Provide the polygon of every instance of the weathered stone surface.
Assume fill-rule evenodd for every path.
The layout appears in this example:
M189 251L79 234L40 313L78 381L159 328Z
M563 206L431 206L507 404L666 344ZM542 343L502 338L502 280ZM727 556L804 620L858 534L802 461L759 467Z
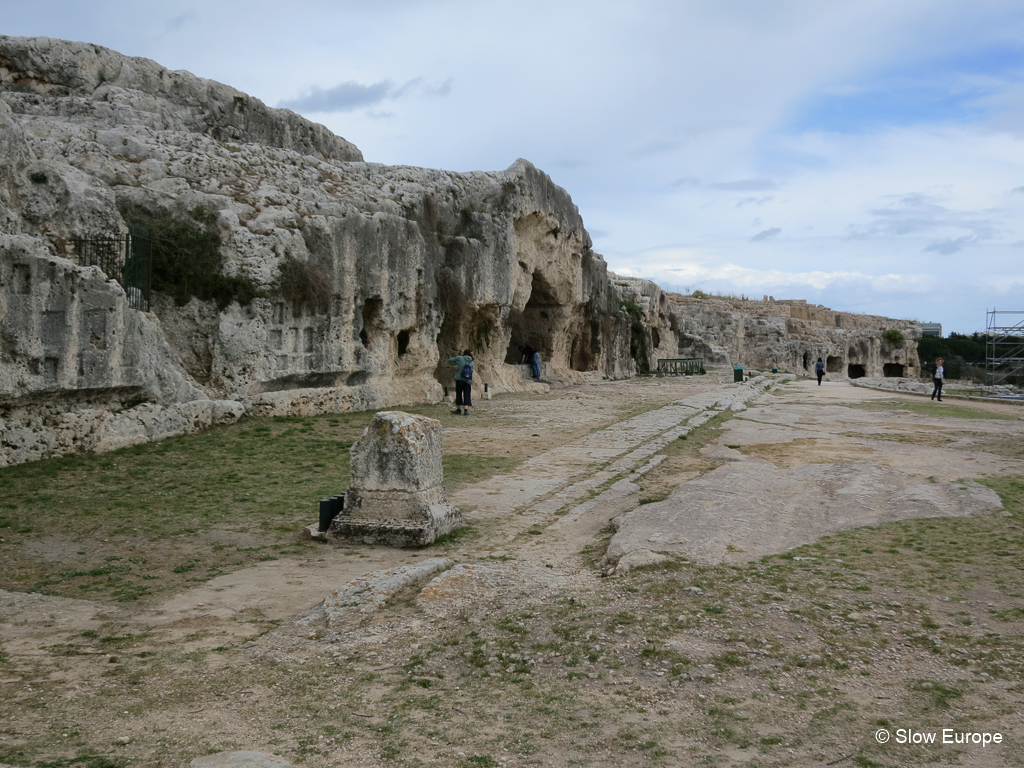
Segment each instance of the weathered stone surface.
M0 466L79 451L102 451L190 432L238 419L245 411L239 402L213 400L182 370L155 317L129 308L123 290L96 268L83 268L48 252L30 235L0 235L0 305Z
M666 555L654 552L646 548L639 548L619 557L614 570L615 573L621 575L625 574L636 568L661 564L671 559Z
M469 346L476 358L476 383L500 392L577 383L593 376L627 377L665 357L703 356L711 363L742 363L807 373L820 353L829 359L830 375L902 373L915 376L917 325L850 315L794 302L745 302L664 294L655 284L609 273L568 193L524 159L504 171L464 173L366 163L350 143L288 111L272 109L230 87L95 46L54 39L0 37L0 233L29 237L47 258L75 260L72 238L120 231L124 206L160 212L203 209L215 214L226 274L250 278L264 294L244 306L194 300L182 307L158 295L152 306L174 355L145 387L164 406L183 401L166 387L185 373L204 398L238 401L254 414L319 413L440 401L443 386L454 386L448 358ZM277 286L284 266L299 262L327 297L318 305L284 299ZM68 315L69 331L116 349L125 318L104 330ZM524 342L541 349L545 385L526 381L517 367ZM635 328L622 306L627 299L642 307L642 328ZM902 329L907 342L894 346L882 342L882 328ZM0 376L22 377L21 363L0 358ZM0 306L17 301L17 285L0 283ZM51 391L32 373L23 394ZM26 345L41 345L40 328L25 326ZM51 311L40 293L32 311Z
M912 518L964 516L997 512L1003 506L996 492L966 477L1009 472L1011 465L1000 458L950 454L941 435L935 435L938 443L900 441L908 434L889 412L843 407L849 402L884 398L881 394L837 384L834 389L805 380L788 385L778 397L746 402L749 409L724 424L722 437L701 452L725 464L682 485L665 501L643 505L613 521L617 529L606 552L609 564L640 550L679 555L703 562L743 562L811 542L830 532ZM984 421L973 428L985 431Z
M564 574L551 569L535 567L518 562L478 564L460 563L438 575L425 585L416 599L417 606L432 615L452 615L472 604L479 606L483 602L503 607L511 605L523 606L543 600L564 585L567 580Z
M81 122L88 121L110 126L143 124L158 130L185 131L211 136L219 140L249 142L290 149L303 154L315 153L343 160L363 160L358 148L324 128L288 111L268 108L260 101L223 84L197 77L185 71L170 71L150 59L128 57L97 45L45 38L13 38L0 35L0 82L29 112L39 104L41 95L55 102L60 113Z
M231 751L202 756L194 759L190 762L190 768L290 768L291 762L277 755L256 751Z
M435 574L452 567L452 562L443 558L430 558L419 563L373 572L349 582L327 596L322 603L297 622L301 625L308 626L326 621L328 625L350 611L368 612L381 608L387 599L404 587L424 581Z
M904 476L870 461L778 468L765 461L750 459L728 464L682 486L666 501L645 505L618 519L619 526L605 557L613 563L628 554L645 550L677 553L704 562L721 562L729 552L742 553L743 559L753 559L780 551L778 543L811 543L824 534L866 524L876 525L901 519L978 514L1002 507L994 491L972 482L958 485L914 483Z
M443 439L441 423L434 419L396 411L379 412L351 449L351 485L346 494L344 511L332 523L327 533L328 538L357 540L369 543L379 542L395 546L424 546L463 524L462 514L449 504L443 483Z
M920 367L916 349L922 331L919 323L876 316L840 312L799 300L761 301L705 296L683 296L664 292L655 284L648 281L614 276L625 296L643 308L650 323L649 339L652 358L703 357L710 364L740 364L769 370L774 368L804 375L812 375L819 355L826 363L827 375L832 378L920 376ZM886 340L885 330L898 330L903 338L895 342Z

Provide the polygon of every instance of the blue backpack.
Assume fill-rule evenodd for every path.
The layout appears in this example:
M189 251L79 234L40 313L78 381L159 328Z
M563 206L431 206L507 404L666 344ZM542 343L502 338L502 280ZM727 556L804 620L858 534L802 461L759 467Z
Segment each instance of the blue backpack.
M460 378L467 381L471 381L473 377L473 366L470 362L461 368Z

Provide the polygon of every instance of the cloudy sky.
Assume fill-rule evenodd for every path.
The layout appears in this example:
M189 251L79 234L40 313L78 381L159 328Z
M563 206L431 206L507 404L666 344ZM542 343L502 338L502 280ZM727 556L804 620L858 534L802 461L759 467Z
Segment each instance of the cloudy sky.
M655 279L667 288L805 299L835 308L943 323L945 332L983 330L986 309L1024 309L1024 4L1018 1L858 0L854 2L735 0L644 2L361 0L94 2L39 0L6 5L0 33L82 39L228 83L273 105L292 108L354 142L370 161L461 170L500 170L525 156L571 193L599 250L615 272Z

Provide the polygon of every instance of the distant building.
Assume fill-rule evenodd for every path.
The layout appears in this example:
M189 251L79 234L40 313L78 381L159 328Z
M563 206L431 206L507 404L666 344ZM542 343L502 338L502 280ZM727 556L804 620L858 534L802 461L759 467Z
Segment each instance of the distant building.
M922 328L923 336L939 337L940 339L942 336L942 327L940 323L925 322L927 323L922 323Z

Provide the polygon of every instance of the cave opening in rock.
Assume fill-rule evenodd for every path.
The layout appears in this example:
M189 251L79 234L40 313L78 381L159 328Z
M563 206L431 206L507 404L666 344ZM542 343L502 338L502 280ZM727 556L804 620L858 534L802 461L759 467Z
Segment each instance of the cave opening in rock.
M408 330L401 330L397 335L398 356L404 356L408 350L410 339L410 334Z
M375 337L379 338L379 334L383 326L383 300L379 295L367 299L361 308L362 327L359 333L360 340L364 346L369 347Z
M810 353L806 350L803 354L802 363L804 370L810 370L811 358Z
M525 345L535 346L540 353L543 361L550 361L554 344L554 333L560 317L562 308L550 284L540 271L535 271L532 278L530 297L522 313L513 309L509 315L510 341L505 360L506 363L519 364L523 358L521 350Z
M595 324L584 322L579 332L572 337L570 352L570 369L578 371L590 371L595 369ZM600 341L598 337L596 341L598 353L600 348Z
M827 356L826 361L826 371L832 373L839 373L842 369L842 358L835 356Z
M863 377L866 375L865 369L863 365L852 363L848 365L848 377L851 379L855 379Z
M904 365L899 363L885 363L883 366L883 375L886 377L903 377L905 369Z

